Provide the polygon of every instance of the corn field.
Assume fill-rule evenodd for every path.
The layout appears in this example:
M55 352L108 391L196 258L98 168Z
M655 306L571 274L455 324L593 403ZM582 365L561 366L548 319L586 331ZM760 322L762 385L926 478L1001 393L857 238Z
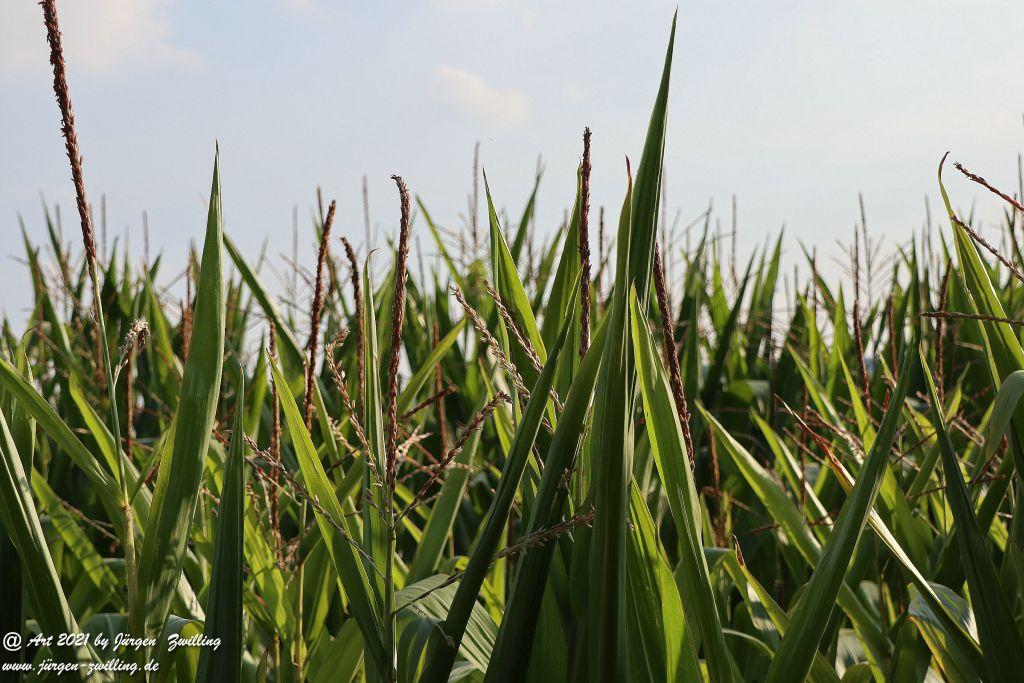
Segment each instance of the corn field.
M222 227L219 161L214 162L205 240L188 261L183 299L168 293L169 267L117 245L96 247L52 0L43 2L83 234L76 245L47 209L48 244L23 243L35 299L26 327L6 319L0 344L0 586L0 632L21 636L1 675L43 678L57 673L89 680L318 681L907 681L1012 681L1024 676L1024 488L1023 255L1016 234L1024 206L963 167L937 176L948 222L881 259L865 225L855 235L850 280L832 285L812 249L802 251L808 278L786 280L781 234L738 264L705 214L686 246L665 237L661 189L673 49L671 36L638 166L626 170L623 197L590 197L589 130L566 223L557 231L534 225L536 187L522 211L502 212L484 177L485 215L467 231L442 225L398 176L387 246L370 255L334 233L336 205L319 201L302 240L317 263L285 297L268 288L266 260L248 261ZM954 206L944 184L954 178L1005 208L1004 239L992 246Z

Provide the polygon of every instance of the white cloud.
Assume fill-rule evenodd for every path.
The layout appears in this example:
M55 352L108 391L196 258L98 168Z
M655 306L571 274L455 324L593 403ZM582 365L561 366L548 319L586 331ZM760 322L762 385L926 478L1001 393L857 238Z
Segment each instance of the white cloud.
M60 21L65 55L72 68L94 74L107 74L127 66L170 65L192 67L200 63L199 55L174 45L166 9L169 0L66 0L58 4L58 17ZM0 25L0 75L34 75L49 70L48 53L41 9L35 1L6 2Z
M511 126L520 124L528 117L528 103L525 94L515 88L500 88L489 85L479 76L464 69L445 65L441 65L435 71L440 97L454 106L462 113L484 125Z

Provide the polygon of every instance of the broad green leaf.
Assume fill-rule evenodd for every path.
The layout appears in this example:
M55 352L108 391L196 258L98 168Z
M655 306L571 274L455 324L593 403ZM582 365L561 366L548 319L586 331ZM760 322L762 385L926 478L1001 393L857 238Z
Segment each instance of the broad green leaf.
M194 313L193 338L203 341L193 345L184 369L180 399L175 420L177 426L172 451L161 462L156 488L146 530L139 567L140 598L145 611L143 616L146 632L161 631L168 614L172 596L180 577L189 533L196 508L204 466L219 398L224 353L225 315L224 285L222 271L222 221L219 167L219 160L215 160L206 234Z
M456 585L447 585L449 577L442 575L434 575L405 587L396 593L396 608L403 632L401 638L407 656L404 680L415 681L413 675L430 636L436 629L440 628L450 609L457 590ZM479 673L484 671L490 658L496 635L497 627L481 604L475 604L469 618L459 652Z
M201 650L198 664L197 681L236 683L240 680L242 650L244 645L243 614L243 579L242 566L244 535L243 517L245 504L244 433L245 411L244 406L245 386L244 379L239 372L234 423L221 491L215 541L215 546L204 635L220 641L216 651L208 647Z
M659 206L666 127L667 105L675 31L674 18L660 84L650 122L635 186L630 182L619 220L616 277L607 322L608 328L597 384L592 443L596 444L589 463L594 469L591 496L595 509L594 527L590 537L588 628L590 681L624 681L629 672L628 651L623 624L626 600L625 554L629 501L629 481L633 457L633 419L636 377L630 338L628 303L629 291L635 287L639 301L648 299Z
M667 377L658 355L645 317L633 292L630 300L633 345L648 434L659 473L666 488L670 506L682 544L680 561L682 574L680 586L687 619L692 632L700 636L711 681L728 681L733 679L732 663L724 639L719 613L703 550L700 507L686 450L681 426Z

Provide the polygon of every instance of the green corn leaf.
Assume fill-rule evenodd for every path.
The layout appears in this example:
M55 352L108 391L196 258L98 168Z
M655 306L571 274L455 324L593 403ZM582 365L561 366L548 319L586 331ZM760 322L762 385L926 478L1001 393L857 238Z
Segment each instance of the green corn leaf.
M1022 397L1024 397L1024 370L1017 370L1007 376L999 387L992 412L985 435L985 444L984 459L987 460L994 455L1003 437L1007 434Z
M631 649L630 666L631 680L689 681L699 677L700 666L695 652L695 633L686 631L680 591L657 538L654 522L634 480L630 488L630 517L632 525L627 544L626 570L627 574L626 629Z
M414 401L418 393L433 375L437 364L448 354L456 343L466 324L465 317L457 323L437 344L423 362L419 364L416 370L399 393L397 400L398 413L402 413L412 407Z
M430 214L421 198L418 195L416 198L417 206L422 214L439 253L448 268L449 274L463 291L467 290L468 286L464 276L464 271L456 265L447 248L441 234L441 227L436 224L432 219Z
M320 510L314 509L316 521L349 601L350 610L360 627L367 652L379 668L391 659L384 654L382 620L366 570L370 563L359 546L348 518L336 496L333 487L324 470L294 399L285 395L281 397L284 422L298 461L304 484L312 496L319 501ZM272 363L271 370L276 386L285 386L284 377L279 367Z
M536 203L536 199L543 173L539 170L535 177L533 188L529 197L527 203L521 216L511 250L511 254L514 260L518 261L522 253L534 216Z
M932 423L936 432L946 480L946 492L956 525L956 534L978 625L981 646L985 654L984 661L986 671L993 681L1015 681L1024 669L1024 643L1001 589L997 573L986 547L984 535L980 531L952 442L948 433L935 386L927 365L923 363L924 373L932 408Z
M240 679L244 634L242 622L243 614L243 581L242 566L244 537L245 469L244 464L245 380L239 371L235 409L235 420L225 468L218 515L214 554L204 635L220 640L217 649L206 647L200 651L196 681L237 683Z
M856 486L843 504L832 533L812 576L795 608L788 632L783 638L766 680L770 683L792 680L801 680L807 675L849 566L849 560L860 537L879 490L907 392L913 365L912 356L906 348L901 360L899 380L881 424L876 438L858 475Z
M582 178L582 166L577 171L576 193L572 211L565 232L565 241L552 282L546 305L550 310L563 311L573 291L579 289L581 261L578 245ZM541 335L546 345L552 343L557 337L562 321L555 316L544 315L541 324ZM569 343L578 347L579 339L577 334ZM566 356L573 359L577 356Z
M909 617L917 626L933 655L938 666L946 680L969 683L981 681L980 673L984 669L977 669L971 662L970 656L959 647L957 640L949 634L943 620L938 617L928 603L912 588L910 593L911 599L908 611ZM972 632L976 630L973 613L966 601L950 589L940 585L933 585L933 589L943 602L945 612L955 615L958 630Z
M452 601L451 608L441 628L446 637L437 639L422 678L422 683L442 683L448 679L467 625L504 530L510 509L534 446L543 416L550 401L549 396L559 356L565 345L572 319L579 308L575 297L565 315L566 323L557 342L549 351L548 358L533 388L521 421L518 425L484 524Z
M386 525L384 518L386 502L384 492L386 465L384 425L385 401L381 387L381 379L385 374L379 350L380 339L374 295L367 263L363 271L362 327L365 359L365 370L362 386L363 405L362 424L370 452L363 455L371 466L363 468L362 492L373 504L362 504L362 542L366 555L363 559L373 598L376 602L376 610L383 618L385 586L384 575L385 565L392 560L388 555ZM390 316L390 308L385 305L385 309Z
M428 577L437 567L456 520L470 476L470 472L477 458L477 451L480 441L480 436L477 432L470 439L463 450L456 457L454 462L457 466L447 474L436 502L431 507L430 514L417 547L408 571L408 580L417 581Z
M785 533L788 540L811 568L819 567L822 557L822 550L819 541L804 519L800 510L780 486L778 481L699 403L697 408L722 446L755 494L761 501L773 519ZM869 659L881 665L885 648L884 638L876 616L872 615L863 600L847 583L843 582L839 586L838 595L833 601L845 612L866 645Z
M219 165L218 159L214 167L206 236L196 297L193 336L203 343L194 344L184 368L181 395L175 420L177 426L170 456L162 460L139 565L140 593L145 610L144 620L147 633L161 630L169 612L171 599L180 576L189 532L195 512L201 480L219 398L223 361L225 325L225 304L222 268L222 222Z
M935 618L941 622L948 635L953 638L975 667L980 669L982 662L982 653L975 638L961 626L920 570L914 563L877 512L873 509L869 511L868 522L879 538L889 549L897 561L901 565L920 596L929 606ZM846 492L851 491L855 483L852 477L838 460L831 459L829 463Z
M276 304L256 272L249 265L229 237L224 236L223 241L227 251L253 296L260 305L262 311L269 321L273 324L278 336L278 345L284 358L287 362L289 371L297 372L303 367L304 357L300 345L295 338L291 328L287 325Z
M92 583L96 590L97 602L105 603L111 601L122 609L126 604L120 581L69 511L64 506L61 500L38 471L33 469L31 476L32 488L39 502L39 512L49 516L53 528L67 549L77 560L84 576ZM86 620L89 616L81 611L78 615L80 619Z
M705 651L705 659L711 681L730 681L733 677L733 666L725 643L718 609L703 550L700 506L684 442L682 429L667 377L659 357L647 323L634 292L630 301L634 351L648 433L658 470L667 491L670 506L682 546L680 559L682 575L680 582L687 619L693 633L699 634Z
M776 633L776 640L786 633L789 626L789 615L778 605L770 594L750 572L747 567L737 555L738 551L726 553L722 562L745 601L759 605L771 621ZM814 683L834 683L839 680L834 669L820 653L816 653L809 677Z
M363 653L361 636L358 625L352 618L345 621L335 638L325 633L311 651L309 683L335 683L352 681L360 667ZM258 676L256 680L262 681L266 678Z
M447 585L448 576L435 575L409 585L396 593L396 610L402 625L401 641L405 644L408 665L404 668L409 683L418 679L413 678L420 657L429 638L441 625L449 611L457 590L454 585ZM466 627L466 633L460 647L460 653L479 673L486 669L494 644L497 627L482 605L475 604Z
M717 346L704 384L704 388L701 394L701 400L705 405L713 406L720 392L726 364L730 355L730 351L734 349L733 338L736 332L747 286L750 280L753 261L752 257L740 282L740 287L735 301L720 329L716 341Z
M0 521L16 548L24 570L23 575L28 592L30 612L35 618L45 634L75 633L79 630L61 585L31 495L30 485L5 416L0 411ZM55 647L54 654L63 661L87 664L93 657L88 648Z
M100 467L95 457L82 443L74 433L39 393L33 388L7 359L0 357L0 383L38 424L88 478L90 482L107 501L116 508L120 497L118 486L112 477Z
M594 338L594 342L584 359L567 395L565 405L545 458L545 464L527 531L528 535L553 526L561 520L568 492L564 484L564 474L571 470L581 451L586 435L583 428L591 402L602 353L605 328L601 327ZM527 554L522 560L500 626L486 679L488 683L503 683L525 680L540 612L537 608L537 596L543 593L555 549L553 545L547 544Z
M607 323L608 327L596 392L593 443L599 444L591 458L594 474L591 493L595 509L595 519L590 541L589 611L588 624L590 679L597 682L624 680L629 673L628 648L622 621L625 614L625 554L629 501L629 480L633 457L632 416L635 404L635 375L629 329L628 298L630 289L635 287L639 301L648 301L660 195L666 124L667 105L675 31L674 18L658 93L652 113L635 187L629 186L619 221L616 278Z
M493 286L502 299L509 312L543 363L546 358L546 352L539 328L524 287L505 239L494 207L487 178L485 173L484 181L490 229L491 251L491 264L494 280ZM523 373L529 368L530 376L534 373L521 349L515 344L512 349L514 358ZM565 310L560 307L554 310Z

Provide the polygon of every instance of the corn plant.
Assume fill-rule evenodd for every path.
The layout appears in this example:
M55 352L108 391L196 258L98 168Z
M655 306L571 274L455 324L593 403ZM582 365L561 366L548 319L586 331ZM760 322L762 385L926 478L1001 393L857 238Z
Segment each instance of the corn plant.
M629 167L617 222L606 240L603 208L594 216L589 184L591 134L587 129L574 199L560 230L533 226L540 177L517 220L504 220L485 176L483 238L472 221L470 238L444 225L397 175L397 239L374 258L331 236L337 206L318 201L306 236L317 266L283 297L267 286L265 261L250 262L223 228L219 163L215 158L204 243L190 254L183 300L168 293L162 258L141 261L118 242L96 246L53 1L43 3L84 245L72 246L50 207L44 207L48 245L38 246L22 231L35 302L25 329L5 319L0 349L0 566L7 591L0 605L0 633L91 635L87 642L38 642L9 654L20 664L71 663L84 679L247 681L848 681L1016 680L1024 669L1024 515L1018 515L1022 494L1024 259L1016 234L1024 205L958 164L966 181L992 191L1006 207L1004 238L997 247L956 211L938 171L949 228L898 247L885 261L862 221L851 248L851 281L837 287L804 245L808 278L782 273L783 236L767 242L744 264L724 252L710 212L688 229L685 248L663 225L661 187L674 47L674 22L638 167ZM439 255L431 270L409 258L416 233ZM137 648L116 645L117 634L139 640Z

